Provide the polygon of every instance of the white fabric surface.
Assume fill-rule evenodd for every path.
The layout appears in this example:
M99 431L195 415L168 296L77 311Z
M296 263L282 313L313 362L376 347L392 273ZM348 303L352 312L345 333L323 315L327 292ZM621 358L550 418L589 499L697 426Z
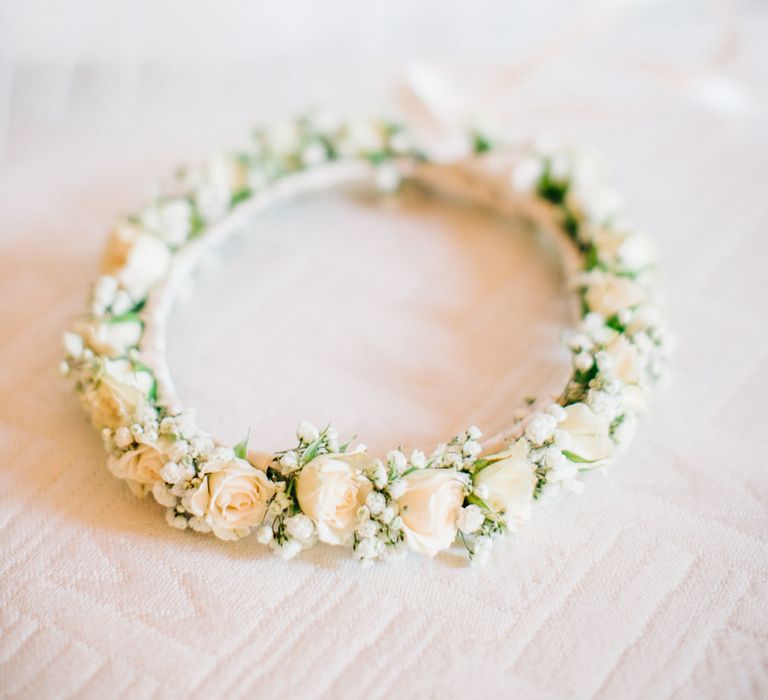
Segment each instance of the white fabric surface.
M591 34L575 52L512 84L503 110L521 132L547 131L603 150L638 222L655 235L666 269L671 323L679 342L672 385L656 397L631 449L607 477L590 477L583 495L537 511L530 527L496 548L490 566L474 570L453 554L361 569L345 552L321 546L286 564L249 539L233 544L170 529L153 503L136 499L106 471L101 443L67 384L56 375L60 333L80 310L110 221L139 202L148 180L238 138L255 118L292 111L306 100L296 63L268 70L234 62L225 73L154 63L131 68L135 80L110 82L117 68L91 63L74 71L56 111L52 106L56 67L16 64L0 126L8 126L0 186L0 696L25 698L286 697L755 698L768 696L768 487L765 394L768 371L765 276L768 212L762 185L768 163L766 116L767 14L757 2L736 8L736 46L708 53L730 26L722 16L651 5L622 29ZM249 236L230 244L176 311L170 326L170 359L177 384L204 424L228 440L238 440L250 425L253 446L267 451L290 445L298 419L329 421L378 452L401 443L426 447L475 421L489 434L507 423L526 395L555 389L565 360L556 338L567 311L554 262L528 233L417 196L379 201L359 191L324 195L275 210L249 224ZM324 75L329 58L302 64L330 96L361 109L387 102L387 85L365 82L383 70L360 40L357 51L372 67L365 80L355 68ZM459 63L481 41L454 46ZM516 36L525 36L525 19L508 16ZM506 55L499 35L484 56ZM542 45L549 34L529 18ZM397 37L395 19L383 31Z

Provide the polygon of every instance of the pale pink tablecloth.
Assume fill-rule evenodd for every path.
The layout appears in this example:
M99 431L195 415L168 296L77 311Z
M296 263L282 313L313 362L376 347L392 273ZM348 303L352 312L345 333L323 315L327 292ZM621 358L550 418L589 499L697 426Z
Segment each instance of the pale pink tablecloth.
M221 72L138 70L133 101L110 100L110 69L77 69L58 113L47 101L48 71L23 64L13 74L0 197L0 696L25 698L284 697L750 698L768 695L768 441L766 437L768 208L763 187L768 160L766 124L766 14L748 2L740 19L738 59L699 78L671 82L620 63L616 36L604 33L576 63L554 64L520 85L516 122L522 132L545 130L604 150L638 221L655 235L666 270L669 313L679 343L670 387L656 397L630 451L608 477L590 477L583 495L537 511L530 527L497 547L488 568L470 569L458 553L361 569L346 553L321 546L287 564L248 539L232 544L168 528L156 504L136 500L105 468L102 447L69 387L56 373L60 333L81 307L110 220L139 202L149 179L234 140L258 117L289 112L303 102L300 72L283 64L287 82L269 82L265 67L235 66ZM378 201L358 192L327 194L275 210L249 224L249 235L227 247L177 309L171 324L170 359L179 388L205 425L232 441L251 428L252 445L268 451L290 445L297 420L334 421L343 435L356 435L376 452L401 444L428 447L474 421L489 432L509 421L526 396L555 388L565 359L556 339L566 313L555 264L529 235L479 215L411 197ZM351 71L325 76L329 94L344 104L384 104L387 85L372 88ZM670 25L650 22L640 28L663 46ZM698 42L698 24L671 36Z

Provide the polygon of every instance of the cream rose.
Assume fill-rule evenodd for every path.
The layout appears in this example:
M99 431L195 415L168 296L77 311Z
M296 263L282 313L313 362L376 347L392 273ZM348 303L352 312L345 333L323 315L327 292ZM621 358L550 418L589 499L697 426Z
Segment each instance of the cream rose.
M76 329L88 347L98 354L112 358L124 355L128 348L136 346L140 341L142 333L142 325L139 320L114 323L91 321L78 324Z
M598 313L608 318L622 310L636 306L644 301L647 295L644 289L634 281L626 277L618 276L602 271L593 271L589 275L585 299L590 310Z
M607 420L594 413L586 404L577 403L565 407L566 418L558 424L558 429L567 433L570 438L568 451L587 461L595 461L607 458L611 454L613 445L609 435L609 425Z
M153 381L152 375L144 371L135 371L128 360L107 360L101 377L87 387L81 395L81 399L90 413L93 424L97 427L115 429L129 424L137 410L146 403Z
M640 381L642 365L641 364L641 355L637 347L621 334L617 334L608 344L605 349L606 352L612 361L612 373L619 379L627 384L636 384Z
M167 272L171 259L171 252L165 243L158 238L136 226L120 223L113 231L109 239L102 263L103 274L114 276L129 293L134 300L143 299L151 287L159 281Z
M205 475L199 485L188 499L190 511L209 525L216 536L226 540L233 540L249 534L250 528L258 525L264 520L269 502L275 492L275 488L264 472L254 467L244 459L235 457L220 469Z
M319 540L332 545L347 545L351 543L354 532L359 524L358 510L364 503L372 488L370 482L363 475L362 471L374 461L364 452L349 453L334 453L318 456L305 465L302 469L297 480L296 493L302 511L311 518L315 524Z
M432 556L451 546L456 536L457 520L464 498L464 484L453 470L428 468L412 472L403 477L406 484L406 491L397 501L401 511L405 541L411 550Z
M654 251L651 242L645 235L635 232L620 233L611 228L600 228L594 233L593 241L599 252L601 259L622 265L624 269L638 271L652 264L654 257Z
M477 473L474 479L475 490L488 490L485 500L491 508L502 515L507 526L513 529L526 523L530 518L534 490L536 479L533 465L527 460L528 444L526 440L520 439L509 450L491 457L492 462Z
M142 445L125 453L119 458L110 457L108 463L109 469L116 477L133 481L141 484L152 485L162 481L160 471L168 460L166 456L152 446Z

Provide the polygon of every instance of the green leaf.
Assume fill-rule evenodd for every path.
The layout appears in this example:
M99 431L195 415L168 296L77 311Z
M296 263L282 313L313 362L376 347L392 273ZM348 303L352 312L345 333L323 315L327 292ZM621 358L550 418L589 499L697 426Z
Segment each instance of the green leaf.
M547 169L540 178L537 189L539 195L553 204L558 205L564 202L568 189L568 183L559 181L552 179L548 169Z
M310 461L316 457L322 444L325 439L325 434L323 433L314 441L309 445L302 455L302 465Z
M192 240L202 234L205 227L205 222L193 199L189 201L193 206L193 212L191 224L191 229L189 239Z
M133 312L139 312L145 307L146 303L146 297L143 299L139 300L136 304L131 310Z
M595 362L590 369L585 371L577 370L574 374L574 381L580 384L586 385L597 375L598 369Z
M252 192L249 188L245 188L233 194L231 198L230 207L233 207L251 197Z
M130 311L119 315L113 316L107 320L107 323L114 324L130 322L142 321L139 313L135 311Z
M586 250L584 259L585 265L585 270L591 270L599 266L599 260L597 248L593 245L589 245Z
M470 503L478 506L485 510L485 511L495 515L496 513L494 509L490 507L488 503L483 499L478 496L474 493L470 493L467 497L466 500Z
M367 154L367 157L370 162L376 165L381 164L391 159L391 154L385 151L378 151Z
M562 450L562 454L566 457L571 461L577 463L585 463L592 464L600 460L589 460L582 457L568 450Z
M485 153L491 150L492 145L489 139L481 133L477 131L473 133L473 148L474 152L478 154Z
M620 333L623 333L626 329L625 325L619 321L618 315L615 314L606 321L606 325Z
M563 227L570 237L576 239L578 235L580 223L578 219L572 211L568 208L564 212Z
M236 445L235 445L233 449L235 456L241 459L245 459L247 455L247 451L248 443L250 435L250 427L245 437L245 438Z

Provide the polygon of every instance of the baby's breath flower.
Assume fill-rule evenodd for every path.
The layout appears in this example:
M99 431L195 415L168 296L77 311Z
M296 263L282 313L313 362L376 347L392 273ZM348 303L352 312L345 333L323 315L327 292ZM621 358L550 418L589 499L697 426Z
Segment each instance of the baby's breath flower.
M268 544L272 541L273 537L273 531L272 526L266 524L259 526L256 530L255 535L258 542L264 545Z
M379 520L386 525L391 523L395 517L397 512L393 506L386 506L382 511L379 516Z
M487 536L482 536L475 539L471 561L472 566L479 567L486 565L489 559L492 546L491 538Z
M184 517L176 512L175 508L168 508L166 511L166 520L168 524L175 528L183 530L188 527L188 520Z
M366 504L371 514L376 515L380 514L386 506L386 499L384 495L377 491L371 491L366 498Z
M466 433L468 440L479 440L482 435L481 430L477 426L473 425L467 429Z
M422 450L414 449L411 454L410 461L411 465L416 468L419 469L425 468L427 463L426 456Z
M284 473L289 473L294 470L298 468L298 461L297 456L295 452L291 450L281 455L278 461Z
M319 436L319 431L316 426L306 421L302 421L298 427L296 433L299 440L304 443L309 444L315 441Z
M293 558L301 551L302 547L301 543L295 539L289 539L275 548L275 552L281 556L286 561Z
M407 488L407 483L402 479L397 479L389 484L388 489L390 495L392 499L396 500L400 498L405 492Z
M190 442L193 453L200 458L207 458L213 450L214 446L213 440L208 436L194 436Z
M556 469L562 466L568 461L559 448L551 445L550 447L544 448L541 461L548 469Z
M302 541L310 539L314 531L314 525L311 519L303 513L299 513L285 520L286 528L288 534L297 539Z
M375 460L365 472L366 475L378 490L385 487L388 480L388 476L386 468L381 460Z
M327 156L325 147L319 142L315 141L315 142L308 144L303 150L301 154L301 159L304 165L308 167L312 167L318 165L326 160Z
M378 526L376 522L372 520L368 520L359 526L357 530L358 535L362 538L370 538L375 537L379 530Z
M467 440L462 447L462 452L464 456L470 459L474 459L482 450L481 445L477 442L473 440Z
M378 539L374 537L368 537L359 541L356 548L357 555L363 560L372 560L378 557L383 552L384 544Z
M407 467L407 459L401 450L392 450L388 452L386 457L387 463L397 474L401 474Z
M194 467L189 464L185 464L173 461L167 461L160 471L160 476L166 483L173 484L177 484L191 480L195 473Z
M63 335L63 342L66 353L72 358L77 359L82 356L84 348L84 342L81 336L72 332L65 332Z
M557 421L553 415L537 412L532 415L526 427L525 432L526 437L535 445L543 444L551 439L557 426Z
M458 517L457 526L464 534L473 534L482 527L485 517L481 509L476 505L470 505L461 509Z
M600 351L595 354L595 360L597 364L599 371L603 373L609 373L613 368L614 364L612 356L605 351Z
M121 426L115 431L114 436L115 443L119 448L124 449L128 447L133 441L133 437L130 430L126 426Z
M594 363L594 357L587 352L580 352L574 356L574 364L575 368L583 372L585 372L591 369Z
M361 522L369 519L371 515L369 508L365 505L363 505L358 508L357 513L358 518Z
M580 333L575 333L567 337L567 343L570 348L575 351L584 351L592 347L593 343L587 335Z

